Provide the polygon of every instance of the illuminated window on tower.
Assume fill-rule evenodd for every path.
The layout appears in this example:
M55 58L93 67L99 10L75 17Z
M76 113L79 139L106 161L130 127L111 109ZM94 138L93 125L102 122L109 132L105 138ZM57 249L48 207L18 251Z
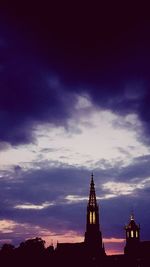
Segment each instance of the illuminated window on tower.
M90 210L90 224L92 224L92 212Z
M138 238L138 231L136 231L136 238Z
M132 229L131 234L131 238L133 238L134 237L134 233Z
M93 212L93 224L95 224L95 212Z

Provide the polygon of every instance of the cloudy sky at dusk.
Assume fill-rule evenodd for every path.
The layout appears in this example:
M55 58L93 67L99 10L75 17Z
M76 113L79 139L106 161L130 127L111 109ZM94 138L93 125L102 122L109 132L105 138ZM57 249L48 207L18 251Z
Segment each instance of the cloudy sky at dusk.
M149 207L150 199L150 29L150 20L148 11L141 6L124 3L109 3L98 6L92 2L88 5L61 1L54 4L49 3L53 1L39 1L39 5L33 1L14 1L1 3L0 14L0 185L0 243L11 242L16 245L27 238L39 236L46 240L48 244L59 242L70 242L83 241L86 221L86 208L89 191L90 175L93 170L98 203L100 208L100 225L107 253L119 253L123 252L125 234L124 225L128 223L131 210L134 210L136 220L141 226L141 240L150 240L150 211Z

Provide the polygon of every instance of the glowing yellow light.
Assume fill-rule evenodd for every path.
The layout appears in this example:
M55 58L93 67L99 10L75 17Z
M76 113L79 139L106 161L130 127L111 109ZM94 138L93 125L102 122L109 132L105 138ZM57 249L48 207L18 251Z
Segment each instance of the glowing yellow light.
M138 238L138 231L136 231L136 238Z
M132 229L131 234L131 238L133 238L134 237L134 233Z
M90 224L92 224L92 212L90 212Z
M95 212L93 212L93 224L95 224Z
M95 224L96 222L96 220L95 211L92 212L91 210L89 215L90 223L91 224Z

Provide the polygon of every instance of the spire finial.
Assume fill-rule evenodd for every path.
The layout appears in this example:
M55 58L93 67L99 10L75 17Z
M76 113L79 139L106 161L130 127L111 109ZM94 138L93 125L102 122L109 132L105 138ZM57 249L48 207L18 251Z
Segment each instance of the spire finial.
M130 220L134 220L134 213L133 208L131 211Z
M91 186L94 186L94 176L92 171L91 176Z

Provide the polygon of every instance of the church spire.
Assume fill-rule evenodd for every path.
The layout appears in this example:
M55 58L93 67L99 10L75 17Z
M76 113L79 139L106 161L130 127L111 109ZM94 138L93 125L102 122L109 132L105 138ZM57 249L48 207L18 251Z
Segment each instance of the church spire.
M96 197L95 188L93 174L92 172L91 177L90 189L89 200L89 206L94 208L95 207L97 206Z
M102 243L102 238L99 223L99 211L96 199L96 194L95 190L94 177L92 172L91 177L90 188L89 199L87 207L87 219L85 237L85 243L90 250L90 252L94 251L96 252L97 250L97 253L103 255L105 254Z

